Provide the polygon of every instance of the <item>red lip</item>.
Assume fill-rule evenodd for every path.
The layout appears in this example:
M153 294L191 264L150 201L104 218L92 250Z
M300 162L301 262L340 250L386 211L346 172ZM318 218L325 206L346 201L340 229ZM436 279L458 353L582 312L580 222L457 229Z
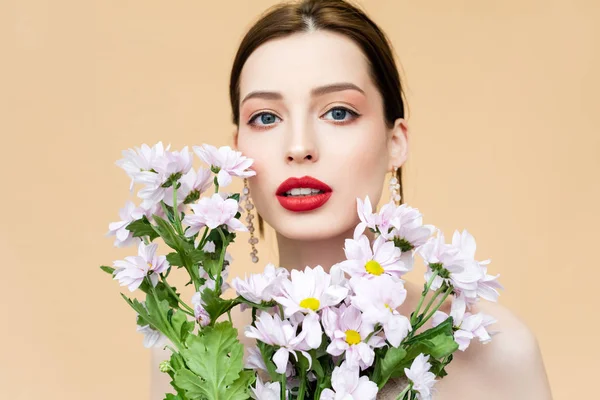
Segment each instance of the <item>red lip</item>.
M313 210L322 206L328 201L332 194L332 189L326 184L313 177L307 176L299 178L289 178L282 183L278 188L276 192L276 196L281 205L289 211L300 212ZM299 197L285 196L286 192L295 188L309 188L323 191L323 193Z

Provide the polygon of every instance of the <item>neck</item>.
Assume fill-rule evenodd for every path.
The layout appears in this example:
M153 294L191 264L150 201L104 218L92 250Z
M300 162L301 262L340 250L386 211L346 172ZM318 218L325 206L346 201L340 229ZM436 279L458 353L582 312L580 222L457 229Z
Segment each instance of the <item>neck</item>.
M322 266L325 271L329 272L331 266L345 259L344 246L344 242L346 238L352 238L353 229L338 236L328 238L319 240L295 240L287 238L277 233L277 241L279 253L279 265L291 271L292 269L303 270L307 266L313 268L318 265Z
M313 268L318 265L322 266L326 273L330 271L331 266L346 259L344 250L345 240L353 237L354 228L353 228L337 236L318 240L295 240L287 238L277 233L277 241L279 253L279 266L283 267L291 271L292 269L303 270L307 266ZM372 241L372 233L368 230L364 232Z

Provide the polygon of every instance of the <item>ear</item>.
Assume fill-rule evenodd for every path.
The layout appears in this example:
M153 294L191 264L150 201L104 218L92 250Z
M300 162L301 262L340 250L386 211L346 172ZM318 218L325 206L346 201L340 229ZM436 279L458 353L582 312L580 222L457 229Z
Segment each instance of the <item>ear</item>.
M388 142L389 160L388 171L392 171L394 167L399 167L405 163L408 155L408 126L406 122L403 118L397 118L390 133L390 136Z

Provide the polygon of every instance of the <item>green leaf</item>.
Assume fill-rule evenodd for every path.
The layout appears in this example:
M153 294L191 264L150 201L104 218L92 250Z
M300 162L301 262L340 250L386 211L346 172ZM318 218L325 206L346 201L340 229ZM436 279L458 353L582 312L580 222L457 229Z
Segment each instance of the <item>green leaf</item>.
M410 345L413 343L418 342L424 340L430 339L440 334L453 335L453 329L452 331L453 321L453 317L448 317L445 321L433 328L427 330L418 335L414 336L402 344L406 345Z
M182 260L180 255L176 252L171 252L166 255L166 258L169 263L169 265L174 266L184 266L184 264Z
M111 274L111 276L114 272L115 270L116 269L108 266L100 266L100 269L107 273Z
M205 382L189 370L185 369L180 369L175 374L175 384L180 388L184 390L187 398L191 400L202 400L208 397L204 389Z
M380 375L383 380L382 382L386 382L394 375L398 375L399 370L403 373L403 369L398 368L403 365L403 360L404 361L407 355L407 351L400 347L390 347L383 358L380 366L381 370L381 375Z
M189 335L186 343L188 348L181 351L189 370L178 371L175 377L177 386L184 388L187 396L193 399L204 397L209 400L232 399L244 399L243 395L238 393L245 393L244 382L248 382L250 378L246 374L242 374L243 366L243 347L237 338L237 331L229 322L225 321L204 329L201 336ZM243 381L237 381L241 376Z
M176 297L169 291L164 283L159 281L154 289L156 292L159 300L167 300L170 307L174 308L178 308L178 301ZM176 294L176 287L171 287Z
M154 228L155 230L161 237L168 246L180 253L182 253L185 245L183 240L175 231L172 225L168 222L159 216L153 213L153 217L156 224Z
M184 400L178 395L176 395L168 393L165 398L164 400Z
M223 299L217 295L215 291L209 288L205 288L201 295L202 300L205 304L204 307L213 322L217 320L221 316L234 307L240 303L237 299Z
M151 242L154 239L159 236L146 216L143 216L141 219L133 221L127 225L126 229L132 232L134 237L139 237L148 236Z
M175 332L183 343L186 339L189 333L193 330L195 323L192 321L188 321L187 316L182 310L178 310L173 313L171 313L169 321Z
M256 376L255 372L251 370L242 370L240 374L239 378L234 381L228 388L222 400L245 400L249 398L249 387L255 382Z
M424 342L427 347L427 353L431 355L432 357L437 359L445 357L453 353L458 349L459 345L454 339L452 335L447 335L442 333L437 336Z

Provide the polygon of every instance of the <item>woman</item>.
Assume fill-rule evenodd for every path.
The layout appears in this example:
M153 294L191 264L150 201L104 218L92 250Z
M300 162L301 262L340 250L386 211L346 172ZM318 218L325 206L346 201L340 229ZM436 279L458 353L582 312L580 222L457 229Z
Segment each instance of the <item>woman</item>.
M237 128L234 140L235 147L253 159L257 175L249 179L250 195L258 211L261 230L263 218L276 231L281 265L289 269L320 265L326 268L344 259L344 238L350 238L357 223L356 199L368 196L375 205L380 199L386 174L395 171L399 182L401 168L408 155L408 127L405 120L405 107L400 79L391 48L383 32L359 9L342 0L306 0L273 7L252 27L242 41L232 68L230 87L233 121ZM473 344L464 352L459 351L447 369L449 375L436 384L436 399L507 399L548 400L551 396L541 356L535 337L511 312L494 303L479 303L473 313L482 311L493 316L499 321L493 328L502 332L488 345ZM406 281L408 295L401 311L408 315L415 309L422 288ZM397 380L388 383L379 394L380 399L393 399L404 388L404 382ZM168 390L166 375L153 372L154 394L158 396ZM313 189L308 195L290 191L294 189ZM237 324L239 329L248 321L238 315ZM440 309L448 313L451 299ZM156 354L156 364L165 356Z

